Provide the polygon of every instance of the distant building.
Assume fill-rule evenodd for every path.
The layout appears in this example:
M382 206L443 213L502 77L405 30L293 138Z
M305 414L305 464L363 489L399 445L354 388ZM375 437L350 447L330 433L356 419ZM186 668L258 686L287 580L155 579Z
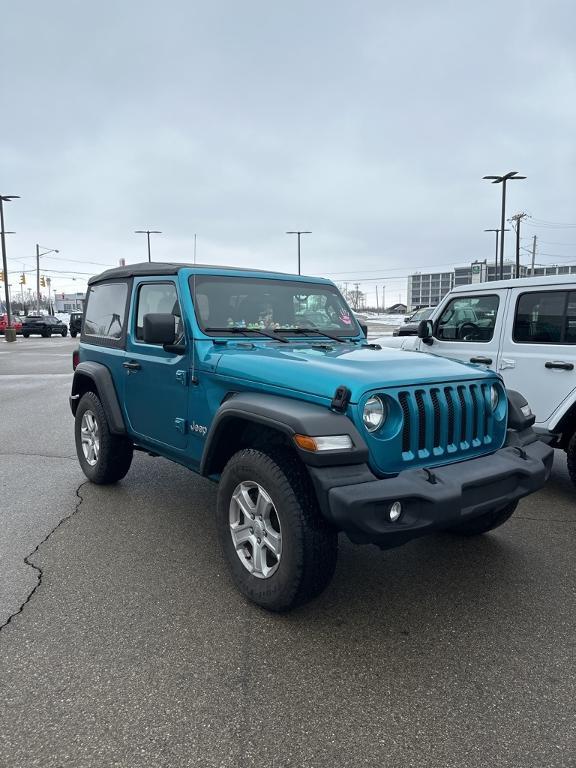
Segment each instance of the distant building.
M408 277L407 298L408 310L411 311L422 306L436 306L444 296L450 291L454 284L454 272L423 273L416 273Z
M385 313L390 314L405 314L407 310L407 305L402 303L397 303L390 306L389 308L385 309Z
M53 306L55 312L69 313L70 312L82 312L84 308L85 293L67 293L58 292L53 295Z
M494 262L476 261L467 266L455 267L452 272L418 273L408 276L407 293L408 311L412 311L421 306L435 306L455 286L500 280L500 270L496 268ZM576 276L576 264L563 266L555 265L535 266L533 276L562 275L567 274ZM515 261L508 260L503 263L503 280L516 278L516 266ZM532 277L532 268L521 264L519 277Z

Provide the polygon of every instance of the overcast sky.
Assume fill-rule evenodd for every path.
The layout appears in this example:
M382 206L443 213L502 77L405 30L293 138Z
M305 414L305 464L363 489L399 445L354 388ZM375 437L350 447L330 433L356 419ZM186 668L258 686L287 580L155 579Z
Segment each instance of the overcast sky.
M539 220L576 224L576 4L571 0L393 2L325 0L260 1L128 0L31 0L3 3L0 15L0 193L22 195L6 207L6 228L17 232L7 237L10 270L33 267L35 243L62 250L59 258L41 261L57 289L84 289L82 278L47 270L99 271L99 266L146 259L145 236L132 234L134 229L163 229L153 242L153 256L160 260L191 261L194 233L198 234L198 261L295 271L296 243L284 230L312 229L303 241L303 272L345 280L377 278L391 300L405 294L406 274L416 268L440 268L493 256L493 235L482 230L499 226L500 190L480 177L516 169L529 179L509 185L509 214L524 210ZM576 254L576 228L538 228L530 221L524 234L541 236L540 262L558 262Z

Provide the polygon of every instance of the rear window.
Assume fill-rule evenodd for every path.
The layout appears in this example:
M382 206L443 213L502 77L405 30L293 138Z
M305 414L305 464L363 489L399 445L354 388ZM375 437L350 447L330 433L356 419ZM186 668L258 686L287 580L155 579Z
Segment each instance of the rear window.
M87 337L91 343L101 343L116 346L122 344L125 336L128 287L127 282L115 282L94 285L89 287L87 295L87 303L83 327L83 337Z
M513 331L513 340L518 343L569 344L576 344L576 291L544 291L526 293L520 296L517 303Z

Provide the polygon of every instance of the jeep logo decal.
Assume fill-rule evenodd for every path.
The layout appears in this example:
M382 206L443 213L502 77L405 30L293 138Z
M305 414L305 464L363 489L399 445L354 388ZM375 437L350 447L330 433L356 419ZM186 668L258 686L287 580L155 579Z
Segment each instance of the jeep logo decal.
M207 433L207 427L203 425L198 424L194 421L193 420L190 426L190 430L191 432L195 432L199 434L203 437L205 437Z

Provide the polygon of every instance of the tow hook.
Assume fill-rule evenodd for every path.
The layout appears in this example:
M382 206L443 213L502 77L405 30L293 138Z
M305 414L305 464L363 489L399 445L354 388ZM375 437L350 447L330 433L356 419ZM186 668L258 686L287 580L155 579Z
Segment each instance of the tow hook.
M431 470L427 468L423 468L423 470L426 474L427 476L425 480L431 484L437 484L438 481L436 476Z

